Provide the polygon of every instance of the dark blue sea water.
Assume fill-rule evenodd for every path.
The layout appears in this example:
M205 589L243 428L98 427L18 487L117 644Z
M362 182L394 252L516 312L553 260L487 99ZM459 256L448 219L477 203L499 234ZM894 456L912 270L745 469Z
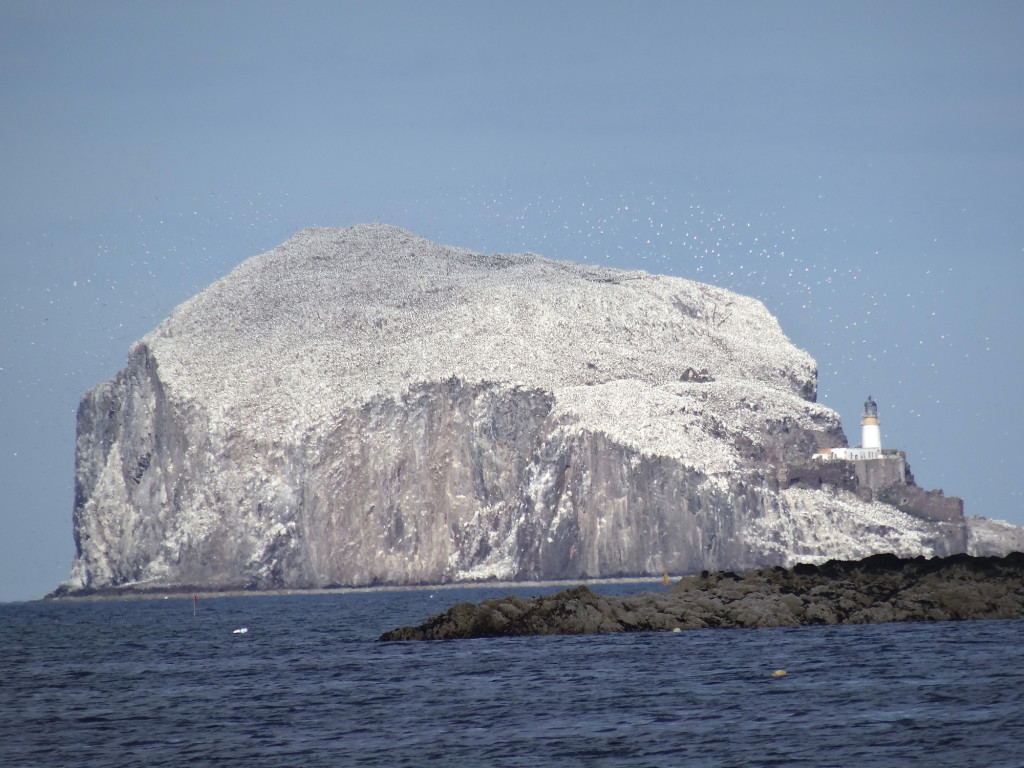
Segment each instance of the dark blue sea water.
M0 766L19 766L553 766L1024 766L1024 621L1006 621L744 630L382 644L374 640L385 629L418 622L456 602L501 595L510 590L470 589L200 599L195 619L191 600L0 604ZM596 587L605 594L658 589L657 585L619 585ZM553 590L521 588L522 596Z

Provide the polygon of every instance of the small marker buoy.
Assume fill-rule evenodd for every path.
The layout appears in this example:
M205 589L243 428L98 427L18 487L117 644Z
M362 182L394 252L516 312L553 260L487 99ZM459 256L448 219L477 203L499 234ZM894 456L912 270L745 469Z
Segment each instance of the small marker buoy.
M244 634L248 632L248 628L246 627L241 627L243 628L234 629L233 634Z
M680 627L676 627L674 628L673 628L672 632L677 634L682 633L682 629Z
M787 674L786 670L780 669L774 671L771 676L774 677L772 678L786 676Z

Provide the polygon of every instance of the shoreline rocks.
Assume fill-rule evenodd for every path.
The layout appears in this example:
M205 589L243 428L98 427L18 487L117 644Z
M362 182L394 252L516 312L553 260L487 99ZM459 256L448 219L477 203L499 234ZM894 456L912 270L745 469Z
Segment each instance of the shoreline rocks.
M554 594L525 599L515 595L474 604L463 602L415 627L403 627L382 634L380 641L424 640L556 634L581 634L711 628L742 628L894 622L1018 618L1024 616L1024 553L1014 552L1004 557L974 557L962 554L945 557L901 559L889 553L854 561L831 560L819 566L800 564L789 570L779 567L758 568L741 574L725 571L707 572L683 578L664 592L617 597L598 595L583 584Z

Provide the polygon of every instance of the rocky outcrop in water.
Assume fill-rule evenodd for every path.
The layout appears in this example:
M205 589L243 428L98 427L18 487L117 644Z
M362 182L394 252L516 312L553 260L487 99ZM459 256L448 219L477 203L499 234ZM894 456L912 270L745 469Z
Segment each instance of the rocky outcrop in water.
M418 626L395 629L380 636L381 641L426 640L554 634L580 634L710 628L738 628L918 621L1021 618L1024 614L1024 554L1017 552L1003 558L956 555L944 558L901 559L889 554L877 555L858 561L829 561L820 566L801 564L789 570L779 567L757 568L741 575L722 571L684 578L664 593L613 597L599 595L583 585L549 595L524 600L514 595L477 604L461 603Z
M792 345L763 305L752 299L687 280L548 260L530 254L484 255L434 244L391 226L304 230L279 248L250 260L185 304L131 348L126 369L84 395L78 413L74 516L76 561L63 593L115 588L172 589L183 584L210 589L316 588L343 585L438 583L491 578L580 578L747 567L893 551L901 555L944 554L963 549L964 521L937 523L829 485L815 489L785 486L786 468L822 447L846 444L837 414L815 402L816 370L810 355Z

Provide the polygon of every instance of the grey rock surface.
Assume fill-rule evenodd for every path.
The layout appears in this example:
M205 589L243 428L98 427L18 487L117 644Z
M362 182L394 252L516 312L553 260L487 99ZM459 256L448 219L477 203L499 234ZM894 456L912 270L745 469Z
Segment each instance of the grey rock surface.
M665 592L618 597L599 595L582 585L549 595L524 600L514 595L475 604L461 603L417 626L399 628L382 634L380 641L427 640L554 634L585 634L713 628L745 628L809 625L983 619L1010 619L1024 617L1024 554L1018 552L1005 556L976 558L963 554L940 558L901 559L891 554L875 555L859 561L828 561L820 567L804 563L793 568L765 567L741 574L717 571L684 578Z
M762 303L695 281L548 260L532 254L483 255L431 243L391 226L304 230L275 250L251 259L189 301L131 348L126 369L84 395L79 409L73 522L77 556L63 593L118 588L258 589L429 583L496 578L588 578L855 558L884 550L903 555L945 554L963 547L965 523L927 521L829 485L810 490L779 485L787 464L846 441L837 414L815 402L817 368L809 355L791 344Z

